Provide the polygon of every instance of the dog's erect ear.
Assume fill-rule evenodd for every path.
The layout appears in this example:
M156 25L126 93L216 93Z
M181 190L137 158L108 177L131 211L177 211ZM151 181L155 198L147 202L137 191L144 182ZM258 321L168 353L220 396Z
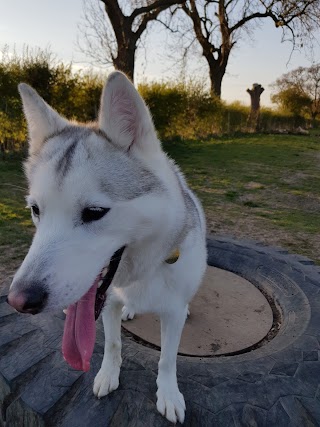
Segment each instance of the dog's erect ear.
M38 152L46 139L48 137L53 134L62 130L66 126L68 122L63 118L42 99L35 90L25 83L21 83L18 87L23 103L23 107L28 126L30 142L29 150L30 154Z
M156 134L150 113L143 100L133 85L123 73L117 71L110 74L102 94L100 111L99 116L99 128L104 131L114 144L118 145L124 149L129 150L138 154L148 154L148 152L155 152L159 146Z

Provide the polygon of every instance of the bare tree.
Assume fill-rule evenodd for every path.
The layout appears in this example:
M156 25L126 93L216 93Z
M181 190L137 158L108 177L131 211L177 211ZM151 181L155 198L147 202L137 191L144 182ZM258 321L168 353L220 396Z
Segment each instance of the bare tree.
M273 90L272 101L280 105L283 109L288 110L295 115L301 115L305 112L315 122L316 118L320 115L320 62L319 64L315 64L310 67L300 67L285 74L278 78L272 86Z
M123 71L132 81L134 78L135 54L140 40L149 25L157 19L160 13L169 8L175 4L181 4L185 0L99 0L91 0L91 2L84 1L84 9L83 22L80 26L80 30L83 35L83 41L78 43L82 51L97 62L109 66L113 66L117 69Z
M188 40L186 49L191 45L193 40L197 40L201 48L201 52L209 67L209 73L211 85L211 94L220 97L222 81L225 74L231 51L239 40L244 32L250 33L263 19L268 19L274 22L275 28L282 29L282 41L290 40L294 47L299 40L300 46L304 42L311 41L314 31L319 28L320 16L320 0L211 0L187 0L179 7L189 18L189 30L180 31L181 36Z

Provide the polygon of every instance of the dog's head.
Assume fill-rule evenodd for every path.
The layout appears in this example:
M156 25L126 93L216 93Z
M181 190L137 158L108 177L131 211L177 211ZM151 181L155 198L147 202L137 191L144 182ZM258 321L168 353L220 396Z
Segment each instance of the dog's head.
M98 122L86 126L67 121L49 106L32 88L25 84L19 86L30 136L29 157L25 165L30 191L27 201L36 228L36 232L28 254L15 276L10 289L8 302L20 311L34 313L42 311L63 308L80 299L90 288L102 269L109 264L110 258L121 246L133 244L136 240L150 239L154 233L160 232L166 220L165 197L166 189L157 170L163 155L149 112L144 102L128 79L120 71L111 74L103 91Z

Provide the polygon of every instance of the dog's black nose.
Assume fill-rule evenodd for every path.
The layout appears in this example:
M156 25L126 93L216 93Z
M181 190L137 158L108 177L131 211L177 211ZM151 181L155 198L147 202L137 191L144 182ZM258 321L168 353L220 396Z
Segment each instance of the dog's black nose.
M48 296L48 292L41 287L37 287L35 286L17 293L13 291L8 295L7 302L11 305L18 311L24 313L37 314L41 312L45 306L47 302Z
M48 297L48 293L42 288L31 288L31 289L26 292L25 291L26 297L26 301L22 309L22 312L34 314L36 314L42 311L45 306L47 302Z

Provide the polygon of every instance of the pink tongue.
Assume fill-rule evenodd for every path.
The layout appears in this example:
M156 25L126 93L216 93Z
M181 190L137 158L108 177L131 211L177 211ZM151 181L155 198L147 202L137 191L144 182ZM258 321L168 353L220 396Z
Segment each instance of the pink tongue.
M86 372L90 369L90 361L94 348L96 335L95 316L94 312L97 284L97 280L86 294L77 302L68 307L65 322L62 344L62 351L64 358L71 367L77 370L82 370Z

